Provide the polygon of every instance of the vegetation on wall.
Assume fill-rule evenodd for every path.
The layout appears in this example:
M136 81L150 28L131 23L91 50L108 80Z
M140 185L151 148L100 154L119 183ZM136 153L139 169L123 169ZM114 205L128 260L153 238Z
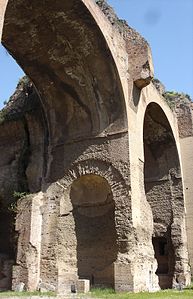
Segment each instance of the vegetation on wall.
M180 102L183 103L188 103L193 101L189 95L182 92L171 91L167 91L166 92L165 87L159 79L155 78L152 81L152 82L158 91L163 97L170 108L172 110L174 110L176 106L176 104Z

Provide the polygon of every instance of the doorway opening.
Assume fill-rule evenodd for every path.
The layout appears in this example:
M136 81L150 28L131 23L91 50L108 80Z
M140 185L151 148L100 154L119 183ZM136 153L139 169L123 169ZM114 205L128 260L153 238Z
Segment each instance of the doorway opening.
M152 239L155 255L155 257L157 261L158 266L156 272L158 276L159 280L159 285L161 289L166 289L172 286L172 276L169 274L174 271L174 257L172 245L167 239L166 237L153 237L153 239Z
M98 175L91 174L89 175L84 175L74 181L71 187L70 195L73 206L73 214L75 222L75 227L77 242L77 265L78 275L80 279L89 279L92 287L109 287L114 288L114 262L116 261L118 248L117 247L117 238L115 224L115 205L111 188L106 179Z

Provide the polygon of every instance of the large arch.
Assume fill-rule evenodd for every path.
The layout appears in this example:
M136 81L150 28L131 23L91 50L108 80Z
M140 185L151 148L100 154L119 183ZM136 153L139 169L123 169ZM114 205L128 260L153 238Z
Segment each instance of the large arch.
M85 160L100 161L108 164L108 171L113 178L114 168L119 170L127 187L127 192L123 195L124 201L117 205L116 215L119 228L119 251L117 263L113 264L116 282L114 287L118 290L148 290L156 287L157 281L153 275L155 263L151 241L152 222L146 216L146 212L140 213L140 206L134 201L136 193L135 188L138 183L138 177L133 176L135 182L130 193L130 174L133 175L133 161L129 162L129 152L136 152L132 144L128 145L128 129L134 125L133 117L137 109L132 104L132 90L134 81L139 89L149 84L152 77L152 64L149 46L135 31L125 25L121 34L114 29L102 13L96 4L91 0L56 1L46 0L40 3L36 0L32 0L27 8L24 0L0 1L7 6L5 14L2 40L4 45L34 83L40 96L45 125L44 139L43 168L41 184L35 191L43 189L45 193L44 218L42 225L41 246L38 247L37 268L41 265L35 274L33 286L37 284L40 276L43 282L56 284L56 280L59 276L59 289L63 287L66 271L65 265L57 268L57 254L55 248L61 249L57 242L57 236L54 225L58 226L58 231L62 231L65 214L58 217L57 195L55 191L53 182L63 178L65 170ZM121 182L116 177L115 188L119 200L123 191ZM22 265L17 265L15 271L15 283L22 275ZM136 214L141 223L133 228ZM18 256L22 253L26 254L26 243ZM33 289L30 279L27 283L29 288ZM136 172L140 172L143 168L134 167ZM89 171L93 171L93 165L88 165ZM137 194L139 198L144 196L143 192ZM131 209L130 194L134 204ZM51 228L47 235L47 226ZM128 123L127 112L129 116L130 126ZM150 209L146 201L147 211ZM147 241L144 246L144 236ZM130 132L134 139L137 138ZM97 173L98 165L95 170Z
M39 94L47 122L47 130L45 150L45 176L47 181L53 181L62 175L55 168L58 151L63 151L66 143L100 135L114 134L127 130L127 124L126 107L123 88L119 75L118 63L114 60L114 56L102 32L99 24L104 25L104 16L96 4L88 5L91 1L82 1L78 0L70 1L45 1L40 4L37 0L32 0L27 10L24 1L17 1L9 0L7 6L5 14L2 38L2 43L34 83ZM101 16L102 21L95 20L97 13L94 17L94 7ZM61 155L59 164L65 163L63 155Z
M168 120L165 114L161 108L157 103L149 103L146 109L144 120L143 141L144 139L144 181L146 197L152 209L154 226L153 237L153 244L158 267L156 272L159 278L159 284L161 288L168 288L175 287L176 284L181 283L185 284L189 283L189 272L187 246L185 220L185 206L183 192L180 163L176 144L172 130Z
M144 165L145 161L143 136L144 132L144 119L147 107L152 103L153 104L158 105L163 112L167 119L174 139L181 170L181 152L177 118L164 99L156 89L152 83L141 90L138 95L138 102L134 113L130 109L128 110L129 124L129 138L130 152L129 151L130 158L130 174L132 195L131 198L131 202L133 225L139 232L139 240L140 248L144 251L144 243L148 246L149 253L153 250L152 237L154 233L154 225L152 209L147 199L144 182ZM153 272L149 267L149 272L150 272L155 274L157 267L155 264L155 269L153 265ZM190 277L189 271L187 268L187 284ZM143 227L143 235L140 235L139 227ZM156 287L156 278L153 285L153 287ZM136 277L136 285L138 281L138 277ZM185 248L186 246L186 240L184 240ZM186 232L184 228L185 233L184 236L186 236ZM155 252L151 254L154 256ZM187 254L186 256L186 260L187 262ZM145 275L148 276L147 272Z
M43 153L33 155L37 148L34 141L35 146L30 147L30 159L36 165L43 161L42 172L35 177L40 177L40 184L34 186L30 178L37 174L36 169L29 169L28 164L25 169L29 185L29 192L35 192L52 188L52 183L63 177L66 169L70 168L75 162L90 158L107 162L116 163L127 182L128 176L128 129L125 94L120 75L120 68L115 53L109 45L111 39L107 39L101 27L111 26L93 0L83 1L79 0L67 1L44 1L40 3L36 0L31 1L27 9L25 1L18 1L8 0L4 20L2 43L19 64L35 85L39 97L44 127L41 133L37 130L30 130L30 121L26 123L28 130L29 145L32 145L31 140L37 138L43 142ZM56 280L64 270L57 265L57 253L54 247L57 235L54 224L58 225L60 231L64 227L62 221L58 220L59 216L53 207L57 200L53 202L50 193L46 199L42 228L43 234L34 243L30 238L30 244L34 244L37 251L31 264L34 268L34 277L30 274L30 262L27 242L18 247L17 264L14 268L13 280L14 289L21 278L26 280L27 289L37 289L40 277L45 283L57 285ZM124 230L120 233L125 237L120 241L121 250L125 252L127 248L127 237ZM33 223L33 213L27 210L18 221L23 221L22 217L29 217ZM128 199L126 214L131 215L129 197L127 193ZM20 236L26 231L19 224L17 228ZM122 147L123 156L116 152L117 144ZM131 288L132 281L124 284L124 288ZM124 47L123 51L126 61L127 54ZM29 271L25 272L22 264L29 265L24 269ZM61 286L64 281L61 275L60 280ZM122 285L117 283L116 287L121 289ZM49 236L47 232L47 224L49 228ZM121 214L120 218L126 216ZM49 242L53 242L51 247ZM115 278L111 277L111 281Z
M106 24L110 26L104 15L93 1L74 0L70 1L40 1L34 0L26 7L26 1L0 1L0 25L3 29L2 34L2 43L33 82L40 99L36 109L31 113L24 116L24 126L23 121L16 126L13 122L9 123L8 128L5 132L10 131L14 134L18 130L17 135L22 137L17 139L17 144L22 144L25 135L28 141L27 148L28 157L25 163L25 169L23 170L27 184L26 190L21 186L16 191L38 192L59 179L63 177L65 170L77 159L84 156L84 151L97 152L98 143L107 144L108 135L118 135L118 139L124 133L124 139L127 140L127 124L126 107L123 88L119 74L119 65L106 37L101 28ZM38 285L39 269L29 284L30 289ZM22 149L18 147L11 155L11 159L15 162L16 156L20 156ZM9 280L6 287L11 288L11 261L9 269ZM9 166L9 172L17 173L17 163L15 167ZM20 260L22 249L19 243L17 255L18 260ZM37 255L32 263L40 265ZM9 250L6 248L0 248L0 252ZM5 195L1 194L4 201L6 200ZM22 259L19 264L26 263ZM96 149L94 151L88 148L92 147ZM17 270L15 276L17 280L18 275ZM10 177L10 184L14 182ZM21 236L21 230L17 229Z
M24 1L15 1L9 0L7 6L3 29L2 42L9 52L16 60L25 72L33 81L40 95L45 110L47 115L50 128L50 137L52 143L57 143L56 132L57 123L54 127L53 122L58 122L62 121L64 127L66 127L65 133L72 138L81 137L80 130L84 129L84 137L89 135L95 135L100 133L116 122L120 131L120 126L124 126L125 116L125 111L123 94L117 70L112 54L98 25L88 9L82 1L78 0L70 2L68 1L58 1L52 2L47 1L40 3L34 0L26 10ZM78 124L75 133L71 128L79 112L81 116L82 125Z

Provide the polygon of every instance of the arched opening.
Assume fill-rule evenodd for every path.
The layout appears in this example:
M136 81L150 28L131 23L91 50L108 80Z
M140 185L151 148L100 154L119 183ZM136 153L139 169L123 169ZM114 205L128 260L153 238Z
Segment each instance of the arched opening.
M30 157L25 169L29 191L34 192L45 189L51 184L64 177L65 171L70 168L79 157L88 159L88 153L101 151L103 144L109 146L107 141L108 137L125 131L127 124L125 102L121 83L115 62L101 29L84 2L80 0L69 1L51 0L40 2L36 0L32 0L26 9L25 0L19 1L9 0L5 14L5 20L3 28L2 43L8 51L16 60L33 82L40 97L42 116L36 112L28 116L26 126L30 148L29 153ZM99 227L99 219L105 223L106 219L101 215L90 217L81 214L79 207L76 218L77 230L81 230L81 223L86 223L88 217L93 227ZM52 273L54 284L56 279L54 272L49 270L50 265L56 270L57 265L53 264L51 259L43 258L48 252L42 250L41 259L46 263L46 267L41 267L41 276L50 279ZM85 273L80 269L80 276L88 275L95 285L103 280L96 277L107 277L108 285L113 285L113 280L107 272L112 270L104 269L93 277L90 269ZM42 235L42 244L50 253L46 239L47 230ZM57 233L55 227L49 231L50 239L57 239ZM26 266L24 261L21 265L18 282L23 270ZM48 216L50 227L55 226ZM36 142L36 135L40 137L37 145ZM82 222L78 221L78 217L83 217ZM81 248L81 242L78 242L78 248ZM37 120L42 120L37 125ZM52 257L56 259L54 252ZM84 252L80 249L78 253ZM114 209L109 216L112 216ZM99 235L97 240L99 244ZM116 226L112 223L112 227Z
M114 287L114 261L116 261L117 255L117 238L115 226L115 214L114 216L115 205L111 189L107 181L101 176L91 174L82 176L74 181L71 187L70 196L73 207L73 213L75 224L75 229L77 241L77 266L79 279L89 279L93 287Z
M17 2L9 0L5 14L5 20L3 28L2 43L16 60L35 85L40 96L48 127L47 144L49 148L46 156L51 158L49 162L45 163L46 181L51 183L63 177L65 168L69 168L72 162L83 152L86 146L84 141L88 138L94 138L100 134L104 136L109 133L114 134L127 128L127 119L125 103L121 82L113 56L98 24L89 10L83 2L79 0L70 1L66 0L62 1L58 0L54 2L50 0L45 3L34 0L30 2L30 6L27 10L24 0ZM74 150L71 144L75 141L83 144Z
M182 250L186 251L186 245L182 231L184 230L184 205L182 183L178 154L175 140L169 122L160 106L155 103L150 103L147 108L144 120L144 133L143 137L144 141L144 156L145 160L144 175L145 190L148 201L152 209L154 225L154 231L152 240L158 265L156 273L159 278L159 284L162 289L173 287L177 281L178 273L183 273L186 266L187 260L183 258Z
M36 0L31 1L29 10L25 9L25 0L16 3L12 0L8 1L3 30L2 43L32 80L37 88L44 106L50 126L50 137L54 144L65 142L68 138L73 139L91 136L101 133L104 129L112 131L115 127L117 131L124 127L126 123L125 103L118 73L111 52L99 27L89 10L82 1L78 0L71 2L67 0L63 1L48 1L45 6L45 2L40 3ZM62 122L62 131L58 129ZM46 28L42 24L47 24Z

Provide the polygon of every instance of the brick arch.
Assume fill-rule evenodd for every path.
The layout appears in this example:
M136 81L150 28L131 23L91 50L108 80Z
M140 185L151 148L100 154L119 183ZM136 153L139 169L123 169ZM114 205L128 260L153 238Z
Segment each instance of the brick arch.
M60 274L58 285L58 291L63 292L67 290L71 284L79 278L89 279L93 285L98 286L117 288L115 269L115 264L119 262L119 255L128 251L128 235L130 234L132 225L130 205L129 186L121 174L119 170L110 163L99 160L90 159L76 163L69 169L65 173L64 177L54 185L64 194L60 198L60 216L58 219L58 228L59 226L58 237L59 247L57 261L58 259L58 270ZM92 205L85 211L83 206L74 204L75 199L72 190L78 181L79 187L81 182L88 179L88 177L91 181L97 179L98 188L100 188L98 182L102 183L103 187L107 188L110 196L108 203L102 207L95 201L93 207ZM67 276L64 269L69 267L69 273ZM74 254L72 259L67 254ZM105 253L109 256L104 260ZM67 250L64 248L71 248L71 251ZM92 254L95 247L95 255ZM90 218L88 213L93 214ZM76 246L76 251L73 250L74 246ZM84 233L88 228L88 233ZM109 247L111 249L108 254ZM103 255L100 254L104 250ZM68 234L65 233L68 229ZM92 241L93 236L95 241Z
M119 227L119 223L117 222L117 228L118 226L117 234L121 239L124 232L129 231L130 225L131 215L124 215L124 211L122 211L123 215L119 215L119 211L120 207L126 206L124 210L128 212L130 209L131 202L130 201L130 186L128 182L123 177L119 170L110 163L106 161L90 159L86 160L80 162L73 165L73 167L65 171L65 175L59 182L67 192L69 194L72 183L76 180L85 175L91 175L93 174L101 177L105 179L111 189L112 194L115 205L115 213L119 217L120 216L125 218L124 227ZM117 220L118 221L118 217Z

